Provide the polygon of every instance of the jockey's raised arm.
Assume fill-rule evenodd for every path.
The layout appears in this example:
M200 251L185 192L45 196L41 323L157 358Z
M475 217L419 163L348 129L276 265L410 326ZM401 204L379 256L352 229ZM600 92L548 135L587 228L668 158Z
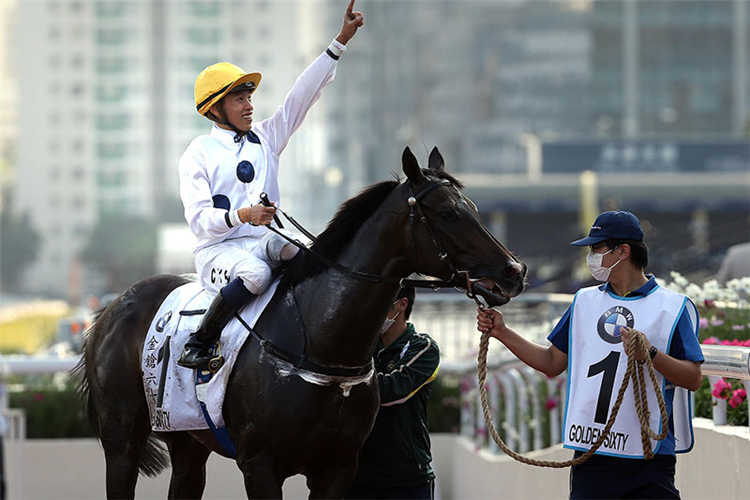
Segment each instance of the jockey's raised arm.
M195 83L195 103L197 111L214 123L210 133L193 139L181 158L179 164L180 194L185 210L185 217L196 238L196 267L202 286L216 296L198 329L188 341L179 363L186 367L199 368L207 366L212 357L207 352L236 310L270 285L272 269L295 255L298 249L264 227L272 222L277 208L259 204L260 195L265 192L274 206L280 202L279 155L285 148L291 136L301 125L309 110L320 97L324 87L333 81L340 58L346 50L346 45L364 23L364 14L354 10L354 0L347 5L341 29L335 39L301 74L275 113L267 119L255 124L253 100L263 78L259 72L249 72L226 61L208 66L199 74Z

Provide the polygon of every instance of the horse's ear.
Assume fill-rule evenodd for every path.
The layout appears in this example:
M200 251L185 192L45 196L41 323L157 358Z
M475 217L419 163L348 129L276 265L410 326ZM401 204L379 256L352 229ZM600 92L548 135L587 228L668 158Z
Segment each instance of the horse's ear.
M442 156L437 147L434 147L429 156L428 167L431 170L438 172L444 171L444 160Z
M404 150L402 156L402 168L408 179L415 184L424 179L424 176L416 158L413 154L408 146Z

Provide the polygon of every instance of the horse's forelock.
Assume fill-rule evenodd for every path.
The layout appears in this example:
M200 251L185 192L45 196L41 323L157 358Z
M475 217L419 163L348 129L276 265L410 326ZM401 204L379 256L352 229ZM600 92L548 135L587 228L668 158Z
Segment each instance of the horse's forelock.
M456 187L460 190L464 189L464 184L459 180L450 174L444 171L437 172L432 170L424 170L429 173L429 177L435 177L439 179L443 179L447 180Z

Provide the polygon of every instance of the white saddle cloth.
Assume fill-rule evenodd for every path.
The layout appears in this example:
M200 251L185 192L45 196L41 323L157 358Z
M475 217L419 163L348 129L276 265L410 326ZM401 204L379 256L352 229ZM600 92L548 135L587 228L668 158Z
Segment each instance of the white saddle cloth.
M150 326L143 350L142 364L143 380L153 431L170 431L208 429L196 392L195 370L179 366L177 362L189 335L198 328L204 314L189 313L207 309L212 299L198 283L192 282L174 289L161 305ZM216 427L224 427L222 411L227 382L240 349L249 335L248 330L235 318L228 323L221 336L221 353L225 359L224 364L209 382L198 387L211 419ZM247 324L253 327L276 290L279 281L275 280L263 294L255 298L240 311L240 315Z

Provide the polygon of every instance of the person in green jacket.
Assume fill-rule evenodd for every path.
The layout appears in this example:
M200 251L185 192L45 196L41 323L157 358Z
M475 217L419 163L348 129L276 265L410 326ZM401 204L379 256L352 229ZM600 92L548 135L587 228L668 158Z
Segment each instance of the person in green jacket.
M401 289L387 316L374 356L374 361L379 386L381 406L371 433L360 452L357 474L345 499L433 499L435 474L431 466L432 460L427 420L427 402L432 392L431 382L437 377L440 356L437 344L429 335L416 332L414 325L408 322L415 300L415 288L407 286Z

